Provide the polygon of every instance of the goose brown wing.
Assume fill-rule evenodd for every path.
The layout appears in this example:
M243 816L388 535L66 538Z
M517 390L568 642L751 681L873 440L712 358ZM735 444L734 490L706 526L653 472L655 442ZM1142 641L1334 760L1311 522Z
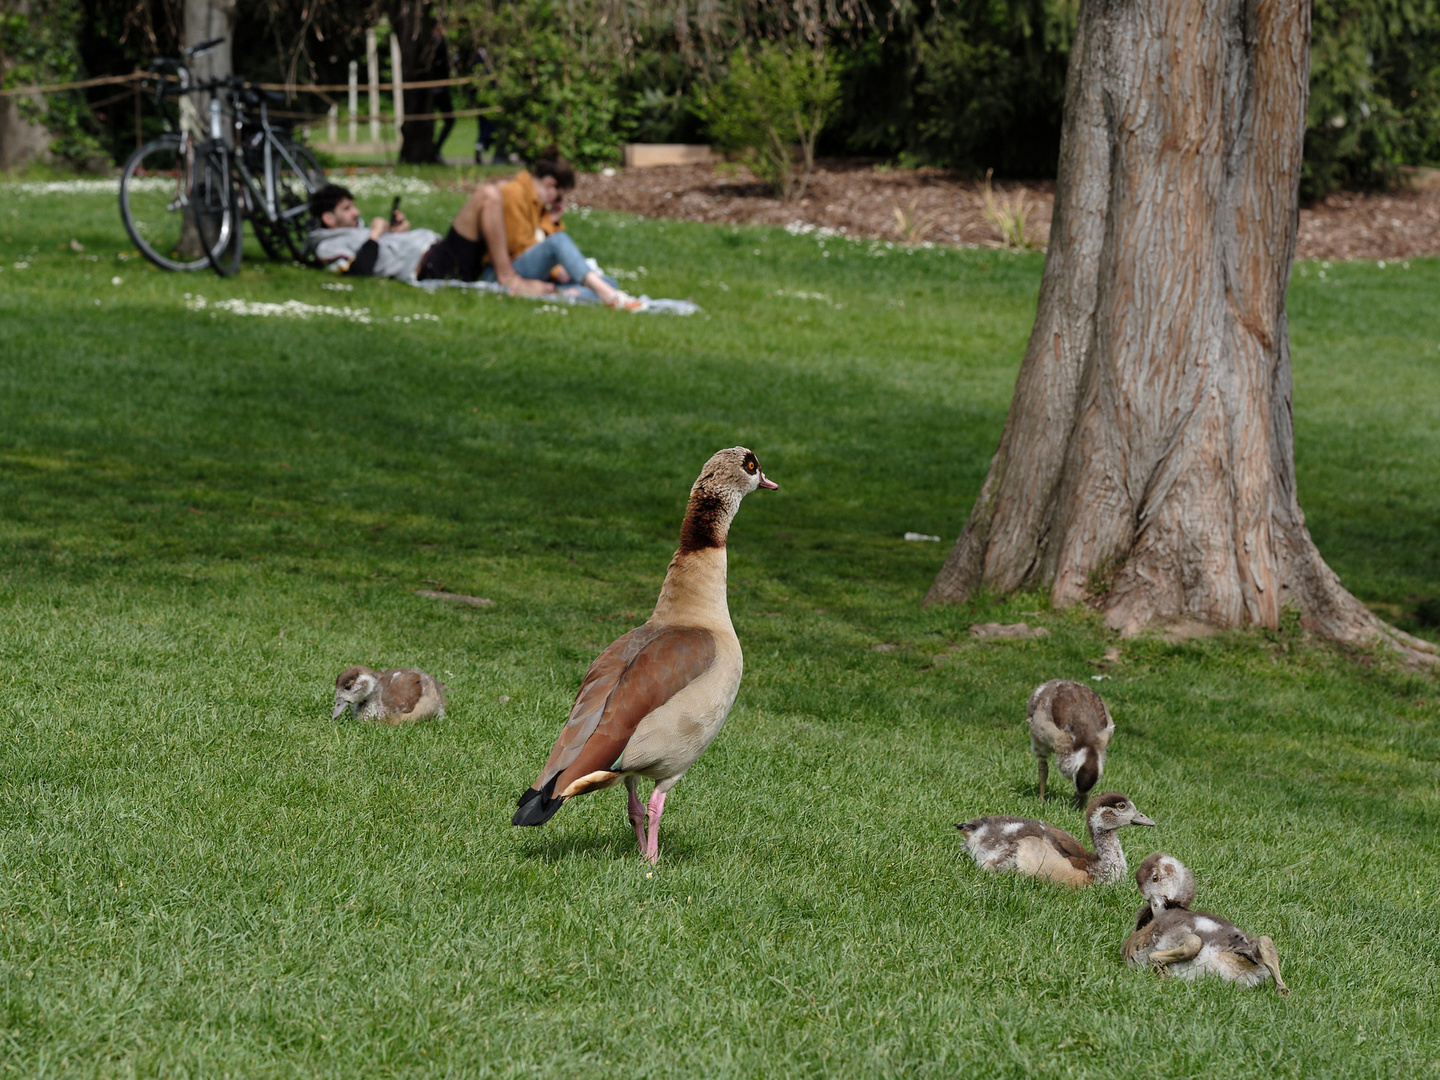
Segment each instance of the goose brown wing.
M705 629L642 626L618 639L592 663L583 681L572 710L534 787L542 791L553 777L560 775L553 790L562 792L573 781L594 772L613 768L640 722L712 666L717 652L713 635Z
M1092 857L1077 839L1067 832L1048 825L1042 825L1046 842L1077 869L1088 873Z
M1095 744L1102 739L1108 743L1108 734L1104 734L1111 725L1106 707L1101 697L1088 687L1072 682L1065 682L1056 687L1051 706L1051 721L1059 728L1069 734L1074 741L1084 744Z
M422 695L422 680L419 672L411 670L394 670L383 673L380 678L382 704L390 714L408 714L414 710Z

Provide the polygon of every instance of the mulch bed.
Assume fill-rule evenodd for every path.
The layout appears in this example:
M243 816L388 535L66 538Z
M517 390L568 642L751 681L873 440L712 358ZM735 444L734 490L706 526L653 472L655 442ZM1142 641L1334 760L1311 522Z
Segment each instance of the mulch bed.
M879 169L868 163L820 162L803 199L788 205L773 197L743 167L671 166L616 171L616 175L580 174L574 202L578 204L657 217L705 222L785 226L801 223L866 237L967 246L994 246L998 240L997 228L984 216L984 185L941 170ZM1301 211L1297 257L1312 259L1395 259L1440 254L1440 192L1403 190L1379 195L1337 193ZM997 202L1027 207L1027 236L1042 248L1048 239L1055 184L1048 182L996 182L993 190Z

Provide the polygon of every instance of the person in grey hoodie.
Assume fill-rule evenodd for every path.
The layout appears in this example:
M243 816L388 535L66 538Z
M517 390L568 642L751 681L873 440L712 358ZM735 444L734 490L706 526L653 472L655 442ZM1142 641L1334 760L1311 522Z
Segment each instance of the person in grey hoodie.
M402 211L395 211L393 222L377 216L366 229L351 191L339 185L329 183L310 196L310 211L316 227L311 230L308 248L322 264L350 277L389 277L408 282L431 279L457 278L467 281L479 281L488 255L497 279L513 295L534 296L554 292L553 284L519 277L509 258L500 190L495 184L481 184L469 195L444 237L430 229L412 228Z

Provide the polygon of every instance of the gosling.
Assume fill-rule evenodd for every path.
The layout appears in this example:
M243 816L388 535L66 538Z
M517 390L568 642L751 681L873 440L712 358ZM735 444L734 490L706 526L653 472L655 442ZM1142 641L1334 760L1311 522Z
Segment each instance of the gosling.
M1071 834L1036 820L1005 816L982 817L956 826L964 837L965 848L980 868L995 871L1011 871L1080 888L1096 882L1109 884L1119 881L1127 872L1127 862L1115 832L1130 824L1153 827L1156 822L1138 811L1128 796L1113 792L1095 796L1086 807L1086 822L1094 852L1087 851Z
M1133 931L1122 947L1122 956L1129 964L1138 952L1148 946L1156 917L1168 909L1190 909L1196 894L1194 877L1186 866L1172 856L1162 853L1153 853L1142 862L1134 875L1138 889L1147 902L1137 913Z
M1171 862L1180 869L1172 878L1137 882L1149 903L1152 918L1143 926L1138 925L1121 950L1130 966L1154 965L1162 974L1188 981L1211 975L1253 989L1272 979L1279 994L1286 996L1291 992L1282 977L1278 952L1270 936L1253 937L1218 915L1187 910L1193 899L1193 879L1186 868L1168 855L1150 857ZM1156 912L1157 905L1171 902L1167 890L1188 906L1165 906ZM1189 879L1189 900L1185 895L1184 879Z
M1075 806L1083 806L1090 792L1102 776L1106 751L1116 728L1110 713L1101 697L1088 687L1074 681L1055 679L1038 686L1028 701L1027 714L1032 750L1038 761L1040 800L1045 800L1050 755L1055 755L1060 773L1075 783Z
M336 679L336 694L332 719L339 719L349 708L358 718L380 720L392 726L405 722L431 718L444 719L448 687L419 669L393 669L377 673L366 667L357 665L347 669Z

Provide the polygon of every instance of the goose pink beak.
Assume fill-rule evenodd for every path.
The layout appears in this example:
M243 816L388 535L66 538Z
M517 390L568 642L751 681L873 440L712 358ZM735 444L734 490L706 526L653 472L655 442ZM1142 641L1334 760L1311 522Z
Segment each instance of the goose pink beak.
M761 470L759 473L759 481L758 483L760 488L774 490L779 488L779 484L771 480Z

